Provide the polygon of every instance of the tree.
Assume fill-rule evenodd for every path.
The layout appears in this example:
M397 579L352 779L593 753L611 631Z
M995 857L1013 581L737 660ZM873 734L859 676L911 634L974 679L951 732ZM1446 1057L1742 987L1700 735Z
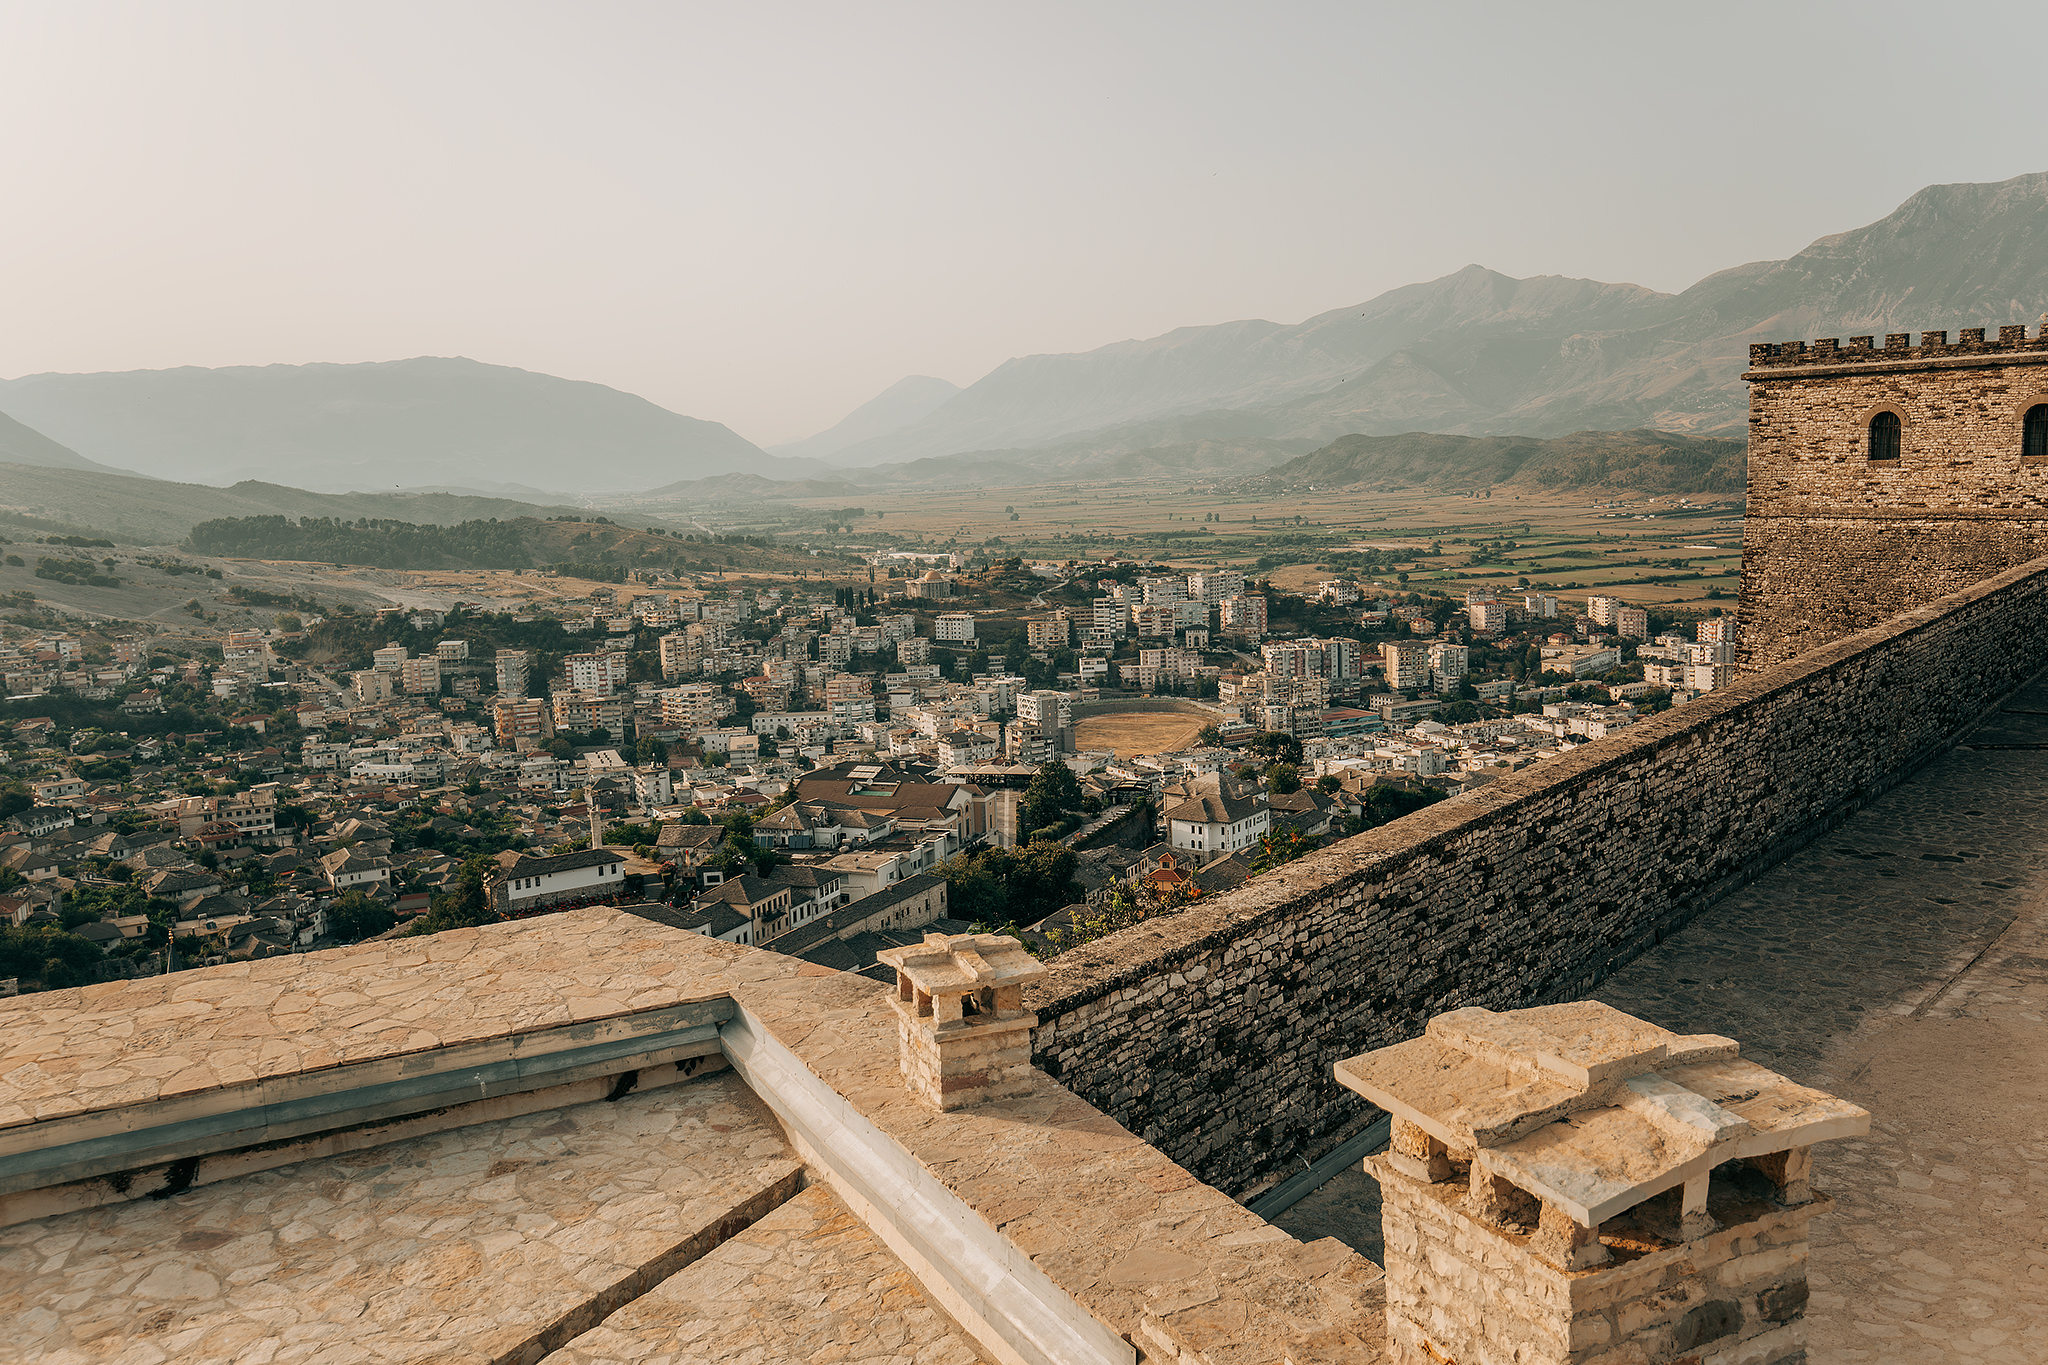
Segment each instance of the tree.
M935 869L948 883L948 914L983 924L1033 924L1081 898L1082 892L1072 875L1079 860L1072 850L1057 842L1038 842L1019 849L992 848L957 855Z
M1223 737L1219 726L1213 723L1203 727L1198 733L1197 739L1199 744L1204 747L1220 747L1223 742Z
M407 931L406 936L429 934L452 928L473 927L498 921L500 917L492 904L486 880L497 865L489 855L478 854L464 861L455 892L435 898L431 911L417 920Z
M1282 762L1298 766L1303 760L1304 754L1300 741L1290 734L1278 731L1266 731L1253 736L1247 746L1251 751Z
M345 943L357 942L387 931L396 924L396 916L391 910L358 889L344 894L327 912L327 926L330 934Z
M1297 830L1289 829L1261 836L1259 850L1252 860L1252 869L1255 874L1263 873L1313 852L1318 848L1317 843Z
M1056 759L1042 764L1028 786L1020 806L1025 828L1035 829L1058 824L1067 810L1077 807L1082 803L1083 795L1077 778L1066 764Z
M1325 794L1333 794L1341 789L1342 783L1341 779L1335 774L1326 774L1317 780L1317 790Z
M1288 763L1278 763L1268 768L1265 775L1270 789L1274 794L1285 795L1298 792L1302 785L1298 768Z

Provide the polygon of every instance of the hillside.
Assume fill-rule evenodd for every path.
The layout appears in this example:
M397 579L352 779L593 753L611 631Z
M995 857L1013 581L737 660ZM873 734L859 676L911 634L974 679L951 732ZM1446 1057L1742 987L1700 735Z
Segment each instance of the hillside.
M0 464L5 464L122 473L88 459L7 415L0 412Z
M505 499L437 493L326 494L251 480L226 488L154 480L130 475L0 464L0 510L69 526L92 527L128 544L174 544L184 539L194 525L217 517L270 515L396 519L417 523L450 525L467 520L526 516L583 515L577 508L547 506Z
M801 440L770 447L778 456L829 459L846 447L894 432L922 419L961 391L949 381L929 376L908 376L859 407L829 429Z
M1258 478L1286 487L1402 487L1477 488L1509 483L1544 489L1611 489L1650 493L1741 494L1744 489L1745 455L1743 442L1647 430L1611 432L1584 431L1553 439L1516 436L1475 437L1417 432L1386 436L1349 435L1313 452L1266 471Z
M661 500L685 503L741 502L816 497L837 497L857 494L858 490L850 484L834 479L775 480L748 473L733 473L701 479L681 481L655 488L638 495L634 500L651 502Z
M736 470L801 478L824 468L813 461L777 460L718 423L683 416L607 386L457 358L424 357L390 362L33 375L0 382L0 408L89 459L126 466L160 477L220 484L284 476L324 492L494 482L581 492L638 488Z
M186 548L199 554L232 558L323 562L398 570L557 568L566 577L621 583L632 570L669 570L679 572L814 572L820 560L798 549L780 549L764 538L678 534L619 525L605 518L474 520L446 526L384 520L308 517L258 516L209 520L193 528Z
M1747 264L1719 272L1672 296L1632 285L1542 276L1516 280L1476 265L1290 326L1254 320L1191 328L1075 354L1013 358L907 428L838 450L833 460L845 465L899 465L939 457L1037 464L1027 450L1107 453L1223 444L1263 459L1273 441L1324 443L1351 433L1392 435L1410 431L1558 436L1581 430L1654 429L1738 436L1747 408L1740 377L1749 341L2026 322L2048 311L2048 173L1997 183L1929 186L1878 223L1821 238L1789 260Z

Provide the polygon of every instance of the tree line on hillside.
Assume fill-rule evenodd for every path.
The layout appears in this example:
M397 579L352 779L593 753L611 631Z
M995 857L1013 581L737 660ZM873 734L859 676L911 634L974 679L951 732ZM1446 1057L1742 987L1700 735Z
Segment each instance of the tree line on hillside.
M196 552L246 558L306 560L358 564L395 569L439 568L460 565L483 568L532 568L530 534L538 524L527 519L466 521L452 526L422 525L393 520L308 517L296 520L280 515L214 519L199 524L190 531L189 544Z

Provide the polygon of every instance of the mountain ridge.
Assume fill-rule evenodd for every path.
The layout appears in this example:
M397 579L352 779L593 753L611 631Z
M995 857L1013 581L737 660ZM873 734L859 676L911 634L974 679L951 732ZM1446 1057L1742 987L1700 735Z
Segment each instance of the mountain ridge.
M1345 434L1393 434L1416 429L1452 434L1560 436L1576 430L1650 428L1701 435L1740 432L1747 418L1741 375L1749 341L2036 321L2048 300L2048 172L1992 183L1925 186L1878 222L1820 237L1786 260L1749 262L1711 273L1679 293L1558 276L1509 277L1476 265L1286 326L1256 319L1184 328L1075 353L1013 358L908 428L837 451L835 461L852 466L892 465L999 450L1014 459L1035 448L1148 443L1143 425L1173 422L1184 439L1328 441ZM1237 436L1189 427L1195 414L1233 413Z
M627 489L735 470L772 471L799 478L824 469L819 462L773 458L722 424L684 416L609 386L456 357L417 357L393 361L36 374L0 381L0 408L87 458L138 466L168 478L225 484L291 467L319 491L491 481L544 487L570 469L591 489Z

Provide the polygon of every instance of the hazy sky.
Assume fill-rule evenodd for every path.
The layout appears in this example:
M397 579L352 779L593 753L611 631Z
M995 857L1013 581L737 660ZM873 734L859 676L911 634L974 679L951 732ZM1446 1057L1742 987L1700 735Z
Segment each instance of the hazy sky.
M1246 316L1291 322L1475 262L1515 275L1576 274L1678 290L1712 269L1791 254L1817 236L1872 221L1928 182L1997 180L2048 168L2039 62L2048 16L2041 5L1069 4L308 3L0 3L0 374L459 355L618 386L766 444L811 434L907 373L971 382L1011 355L1066 350Z

